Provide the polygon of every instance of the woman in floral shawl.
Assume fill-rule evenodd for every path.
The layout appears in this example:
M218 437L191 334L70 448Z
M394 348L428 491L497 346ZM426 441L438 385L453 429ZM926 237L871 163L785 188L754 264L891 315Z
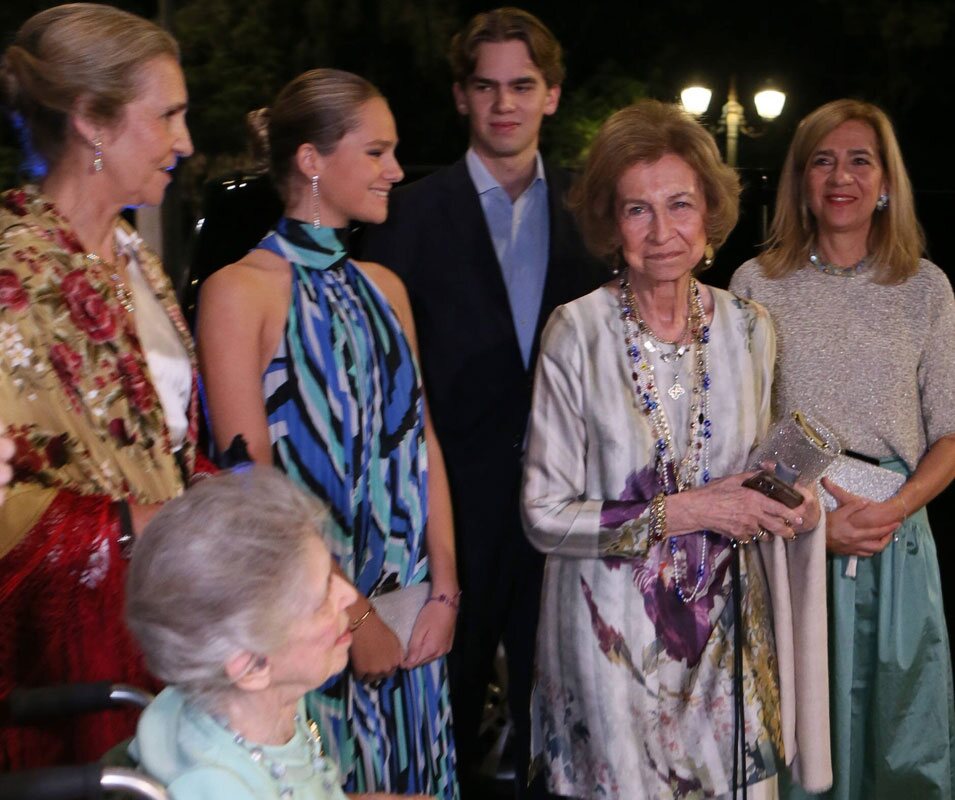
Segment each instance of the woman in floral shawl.
M195 472L195 370L192 344L161 264L119 215L123 207L160 203L177 159L193 151L185 123L186 93L175 41L154 24L106 5L75 4L42 11L25 23L0 63L0 99L23 139L27 166L41 181L0 197L0 411L15 446L13 480L0 513L0 700L15 687L100 679L141 684L150 680L122 623L124 556L134 538L161 503L179 494ZM0 731L0 771L96 757L134 730L133 719L117 712L91 715L71 724Z

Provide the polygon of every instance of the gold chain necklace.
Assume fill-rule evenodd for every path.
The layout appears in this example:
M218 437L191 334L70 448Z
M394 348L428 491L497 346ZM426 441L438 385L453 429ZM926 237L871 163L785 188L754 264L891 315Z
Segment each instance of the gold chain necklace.
M103 269L109 277L114 289L116 297L120 304L128 314L132 314L135 309L132 292L119 274L118 265L107 262L97 254L92 252L87 252L84 257L89 263L97 266Z

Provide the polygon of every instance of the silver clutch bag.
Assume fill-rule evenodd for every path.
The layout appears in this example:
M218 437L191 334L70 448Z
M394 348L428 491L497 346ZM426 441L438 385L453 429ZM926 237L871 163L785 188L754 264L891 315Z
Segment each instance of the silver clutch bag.
M396 635L406 654L413 629L418 616L431 594L431 582L423 582L368 598L369 602L373 605L378 616Z
M783 464L798 474L801 481L808 484L819 479L840 453L839 439L826 427L797 409L780 420L767 437L756 449L750 459L751 467L757 469L766 461Z
M904 475L848 455L839 455L824 472L824 477L853 494L877 501L884 501L895 495L906 481ZM823 489L819 498L828 512L838 507L835 499Z
M893 496L906 481L903 475L843 453L838 439L825 425L800 411L794 411L778 423L767 438L757 449L752 458L752 466L757 467L764 461L781 462L796 470L805 484L824 477L853 494L877 501L883 501ZM835 499L820 486L820 500L828 512L837 507Z

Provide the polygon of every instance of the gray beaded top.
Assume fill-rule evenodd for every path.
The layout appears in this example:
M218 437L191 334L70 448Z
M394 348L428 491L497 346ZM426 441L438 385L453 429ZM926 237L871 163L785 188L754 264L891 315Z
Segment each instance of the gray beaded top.
M775 418L798 408L823 421L837 434L845 447L877 458L901 457L913 470L928 447L939 438L955 431L955 302L950 281L937 266L923 259L915 276L896 286L874 284L868 271L852 277L826 274L808 265L780 279L766 279L756 258L743 264L734 275L729 290L762 303L771 314L777 332L778 344L774 397Z

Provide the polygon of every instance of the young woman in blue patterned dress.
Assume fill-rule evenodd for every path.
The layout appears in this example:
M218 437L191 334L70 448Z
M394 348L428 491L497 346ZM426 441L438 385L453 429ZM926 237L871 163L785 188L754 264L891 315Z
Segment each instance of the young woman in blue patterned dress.
M453 642L458 593L449 497L443 461L425 406L415 354L416 342L407 295L399 279L381 265L349 261L342 229L352 220L380 222L386 218L389 189L403 176L395 156L396 130L386 102L368 81L340 71L321 69L299 75L279 94L268 121L272 171L286 204L285 215L270 234L242 260L214 274L203 287L198 324L201 359L214 437L221 449L242 433L254 460L273 463L330 505L334 525L328 544L344 574L361 592L350 611L354 633L350 670L309 694L308 705L341 769L346 791L421 792L449 800L458 796L444 656ZM431 596L416 620L407 650L372 610L367 598L429 579Z

